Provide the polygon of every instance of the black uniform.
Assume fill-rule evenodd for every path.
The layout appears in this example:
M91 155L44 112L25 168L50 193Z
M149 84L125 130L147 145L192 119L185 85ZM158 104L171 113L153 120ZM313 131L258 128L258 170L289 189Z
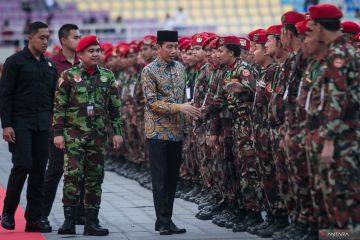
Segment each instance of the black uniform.
M57 79L57 73L53 63L42 55L39 61L35 58L26 46L23 50L9 57L6 61L4 65L2 77L0 83L0 99L2 99L0 109L2 128L11 127L14 129L16 139L15 143L10 144L10 149L13 155L13 166L9 178L6 195L4 202L3 214L13 216L19 203L21 192L28 174L27 205L25 213L25 217L28 222L32 222L38 220L41 216L41 211L43 198L43 194L42 190L44 181L44 174L48 158L48 145L50 121L50 116L53 106L53 102Z

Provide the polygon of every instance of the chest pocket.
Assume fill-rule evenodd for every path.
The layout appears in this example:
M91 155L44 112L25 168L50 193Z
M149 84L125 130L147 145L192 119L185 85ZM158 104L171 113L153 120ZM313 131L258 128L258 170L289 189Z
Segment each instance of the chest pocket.
M95 95L97 99L95 100L100 104L105 104L107 103L109 98L110 98L111 91L111 87L109 82L100 82L96 83L96 95Z
M72 83L73 87L72 86L71 96L70 96L74 104L83 104L88 103L89 98L88 95L89 94L88 92L87 85L83 82L77 83L76 82Z

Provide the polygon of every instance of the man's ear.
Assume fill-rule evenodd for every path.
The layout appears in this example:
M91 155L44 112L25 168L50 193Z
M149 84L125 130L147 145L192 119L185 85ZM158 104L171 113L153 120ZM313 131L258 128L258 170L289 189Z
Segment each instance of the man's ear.
M63 37L60 39L60 44L63 45L65 40L67 39Z

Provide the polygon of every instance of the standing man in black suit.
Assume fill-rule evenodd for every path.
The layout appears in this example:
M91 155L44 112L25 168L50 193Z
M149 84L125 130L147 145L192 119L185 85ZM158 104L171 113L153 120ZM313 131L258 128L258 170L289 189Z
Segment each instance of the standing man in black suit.
M50 117L53 106L53 102L57 79L57 72L53 63L48 59L44 55L49 43L50 33L48 26L44 23L40 22L33 22L29 28L28 45L21 51L9 57L5 62L3 72L0 83L0 99L2 99L0 107L0 113L4 140L9 143L13 156L13 165L8 182L1 223L2 227L12 231L15 227L14 215L20 200L21 191L28 176L27 199L27 204L25 212L26 223L25 232L51 232L52 228L41 221L41 211L43 200L43 194L44 174L48 158L48 145L50 121Z

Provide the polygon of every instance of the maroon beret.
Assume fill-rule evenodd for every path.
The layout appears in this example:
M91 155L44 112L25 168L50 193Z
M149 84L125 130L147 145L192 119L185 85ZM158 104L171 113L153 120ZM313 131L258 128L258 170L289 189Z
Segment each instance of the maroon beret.
M281 31L282 25L273 25L269 27L266 31L266 36L271 35L276 35L280 36L281 35Z
M231 44L240 45L240 41L238 37L234 36L226 36L224 37L220 37L219 42L219 46L225 45L227 44Z
M311 19L315 20L328 19L338 19L343 17L343 15L339 8L334 5L330 4L321 4L319 5L314 5L309 8L309 11Z
M357 23L350 21L346 21L341 23L341 29L343 33L349 33L356 34L360 32L360 27Z
M284 13L281 18L282 26L289 24L293 24L294 25L298 22L305 20L305 15L301 13L294 11L289 11L285 13Z
M76 50L78 52L80 52L87 48L88 46L93 45L100 45L98 38L94 35L89 35L82 38L81 39L78 44Z
M263 29L257 29L252 31L248 34L248 39L249 37L250 41L254 41L253 37L255 37L253 36L259 32L264 32L267 30Z

